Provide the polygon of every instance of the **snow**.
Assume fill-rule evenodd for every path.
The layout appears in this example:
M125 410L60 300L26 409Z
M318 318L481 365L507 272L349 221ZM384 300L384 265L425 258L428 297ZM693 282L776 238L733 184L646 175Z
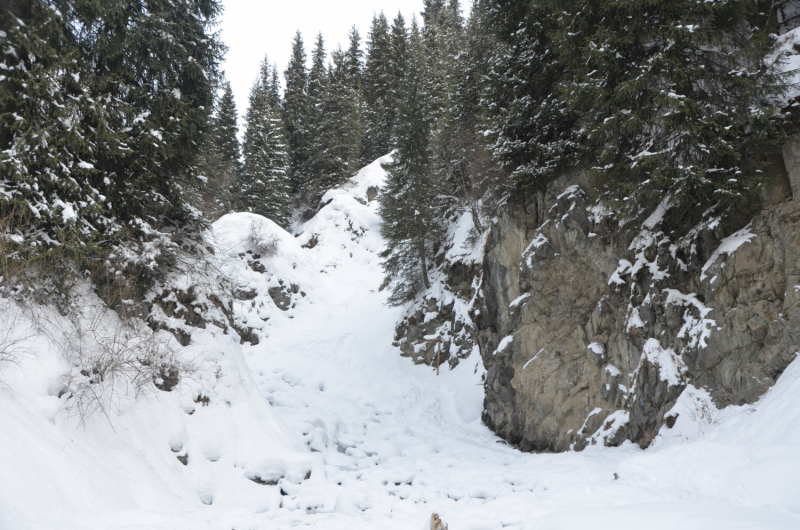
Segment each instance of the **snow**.
M593 342L588 345L588 349L592 351L595 355L603 356L605 352L605 348L602 344L595 342Z
M661 202L650 216L644 221L642 226L648 230L652 230L663 221L664 217L669 210L671 197L668 197Z
M509 304L509 308L513 308L517 307L522 304L529 298L531 297L531 293L524 293L518 297Z
M626 326L626 332L630 332L632 329L637 328L641 329L645 327L644 323L641 318L639 313L638 308L633 307L629 304L627 313Z
M688 338L685 348L690 349L698 346L702 348L706 348L711 332L716 326L716 321L712 318L707 318L712 309L708 307L697 299L696 293L685 294L675 289L665 289L667 296L666 304L676 305L683 307L687 307L694 310L693 312L688 310L683 312L683 318L684 322L677 336L679 338Z
M454 530L590 528L601 530L628 526L655 529L797 529L800 523L800 361L794 360L768 393L754 405L715 410L702 389L687 386L672 412L679 414L673 429L663 428L646 452L629 442L611 450L602 444L629 420L620 410L607 417L583 453L527 454L499 441L481 422L484 370L477 350L452 371L444 364L438 377L431 367L409 363L390 342L403 309L386 307L387 292L377 291L384 277L377 254L382 250L376 201L367 201L367 191L384 177L379 163L370 165L347 185L327 193L317 216L296 228L296 238L260 217L241 213L223 217L213 227L219 273L255 297L234 302L235 318L258 327L258 345L240 344L237 337L212 325L192 331L192 345L179 351L198 366L173 392L151 391L136 399L123 397L107 418L100 414L79 421L58 396L60 376L68 367L41 322L66 325L63 317L6 305L0 309L0 331L12 329L27 351L17 365L0 366L0 530L62 530L171 529L213 530L310 527L329 530L424 529L435 511ZM675 353L648 342L643 356L658 363L662 380L670 383L679 378L683 366ZM300 286L286 311L277 308L267 292L280 284ZM274 254L254 258L252 226L258 235L276 241ZM674 292L671 301L700 310L692 296ZM211 397L208 407L194 401L198 393ZM99 303L87 288L83 306ZM247 264L257 262L266 270L261 274ZM176 457L189 453L186 467ZM109 314L109 330L119 323Z
M53 201L53 206L61 209L61 214L65 222L72 221L76 220L78 216L72 204L66 203L56 197Z
M445 258L448 262L453 263L462 262L466 264L480 263L483 259L483 243L485 240L485 235L475 234L476 231L472 216L469 212L464 212L459 217L452 232L452 240L446 253ZM474 235L479 235L475 241L469 238Z
M790 104L800 93L800 55L796 47L800 42L800 28L796 28L778 37L776 51L765 59L766 64L773 64L778 57L782 57L782 63L778 67L779 71L787 74L785 81L789 87L788 92L782 96L778 103L784 106Z
M507 348L513 341L513 337L514 336L510 335L503 338L496 349L493 353L493 355L504 352Z
M750 224L748 226L723 239L717 248L702 268L700 278L701 281L705 280L707 271L717 260L721 255L729 256L735 252L740 247L746 243L749 243L752 238L757 237L750 230Z
M668 387L682 384L687 369L683 360L671 349L664 349L660 344L658 340L654 338L650 338L645 342L637 371L646 360L650 363L659 367L659 376L660 380L666 382Z

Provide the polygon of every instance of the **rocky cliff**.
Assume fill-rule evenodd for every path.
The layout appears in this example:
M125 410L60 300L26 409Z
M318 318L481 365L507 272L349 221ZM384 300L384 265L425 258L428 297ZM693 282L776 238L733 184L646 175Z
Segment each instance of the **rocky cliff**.
M678 414L672 409L683 391L702 389L716 407L754 402L775 382L800 348L800 197L793 201L792 192L800 193L800 141L784 147L783 160L774 165L769 186L763 190L761 210L742 228L729 235L714 229L684 248L663 231L664 205L635 226L623 226L587 195L593 186L581 173L559 180L530 204L508 204L492 225L484 253L481 303L470 308L486 373L483 420L495 433L524 450L561 451L597 443L617 445L628 439L646 448L661 430L673 427Z

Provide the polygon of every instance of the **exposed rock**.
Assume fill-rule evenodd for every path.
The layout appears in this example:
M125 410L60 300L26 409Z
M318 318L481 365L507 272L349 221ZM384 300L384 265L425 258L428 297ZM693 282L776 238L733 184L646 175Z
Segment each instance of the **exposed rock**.
M277 307L284 311L286 311L295 306L292 302L292 294L299 294L299 286L292 284L287 287L283 282L279 280L280 286L269 288L268 293ZM305 294L302 295L304 298Z
M367 189L367 200L370 202L376 199L379 192L379 191L378 187L374 186L372 186Z
M790 200L769 206L754 217L747 230L740 232L730 252L714 252L716 241L702 240L695 253L676 252L659 231L624 230L595 210L578 184L590 185L581 174L558 182L530 205L509 204L492 226L483 266L483 307L473 309L482 358L487 369L483 421L500 436L524 450L561 451L594 443L617 445L628 438L646 448L658 432L672 406L688 383L707 390L718 407L754 402L773 384L800 348L800 254L800 203ZM786 194L777 187L767 205ZM652 240L635 240L645 232ZM789 176L800 169L789 165Z
M425 364L433 366L448 364L451 369L476 350L475 330L468 312L469 303L477 296L480 273L480 265L458 262L442 264L443 278L445 288L443 301L433 297L427 297L416 303L396 327L394 345L400 347L402 356L409 357L417 364ZM425 339L436 337L441 338L441 351L437 342ZM378 289L383 291L384 284Z

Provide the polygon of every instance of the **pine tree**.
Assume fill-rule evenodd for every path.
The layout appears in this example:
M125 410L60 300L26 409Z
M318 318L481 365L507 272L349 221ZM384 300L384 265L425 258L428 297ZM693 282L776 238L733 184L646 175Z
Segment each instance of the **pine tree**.
M363 135L363 128L361 114L361 96L358 89L359 83L351 66L352 60L347 52L337 49L331 55L331 59L321 100L321 109L318 123L314 131L314 139L311 150L314 173L311 178L314 190L319 194L342 183L354 175L361 166L361 142Z
M161 0L148 2L98 3L91 0L79 0L60 10L41 0L14 0L0 3L0 51L5 68L0 83L0 217L30 236L34 253L44 252L56 242L80 255L94 252L99 241L112 248L130 236L145 240L159 227L187 230L203 222L184 200L183 190L195 181L198 154L208 128L223 47L212 30L221 7L216 0L177 3Z
M558 7L576 15L560 17L553 44L560 50L559 61L571 74L562 84L564 93L569 95L568 103L581 115L580 124L590 156L585 162L607 187L606 200L624 217L637 217L642 208L651 209L662 201L670 208L666 226L680 224L684 230L702 221L704 215L717 217L733 206L752 204L763 163L752 154L780 138L777 128L779 111L769 103L769 97L781 93L783 81L764 60L773 42L765 27L771 17L770 3L725 1L690 3L662 1L656 2L600 2L586 6L577 2L562 2Z
M590 168L603 191L603 199L624 218L636 216L662 202L670 208L666 224L684 233L707 217L736 212L734 205L749 205L764 163L754 153L780 139L780 116L769 100L783 91L783 82L764 58L772 45L765 25L776 20L768 2L671 2L667 0L615 2L487 0L487 18L499 45L491 63L488 99L493 113L494 154L506 164L524 192L540 191L564 171Z
M207 138L204 150L200 169L207 182L202 190L202 207L205 215L210 221L232 210L233 204L232 191L241 171L240 148L238 137L238 116L230 83L226 80L223 84L223 92L216 105L211 130Z
M325 156L326 146L321 134L325 117L325 102L328 92L328 75L326 65L326 54L323 36L319 32L312 55L312 66L309 74L308 93L307 122L309 131L308 156L303 170L306 177L306 183L304 193L306 201L314 205L320 196L320 183L326 169L324 160Z
M389 34L389 25L384 13L374 16L368 38L363 78L364 111L365 130L362 145L362 161L369 162L389 153L393 148L392 137L396 112L393 95L392 49Z
M304 169L308 162L310 134L307 121L308 109L308 74L306 66L306 54L301 34L298 30L295 35L292 47L292 55L288 66L284 74L285 82L283 117L287 140L292 189L293 193L299 193L303 190L306 179Z
M273 98L277 77L266 59L261 64L259 75L251 89L247 114L244 144L244 165L239 182L239 208L265 216L286 229L290 224L290 199L291 185L289 177L289 165L280 107Z
M412 25L405 76L405 86L397 132L397 151L385 187L380 195L381 233L387 241L387 248L381 255L384 269L391 282L392 293L389 298L389 303L399 305L411 300L420 290L431 287L427 268L432 261L434 244L441 236L441 212L436 209L434 200L437 195L437 185L432 170L431 123L424 69L424 48L415 20Z

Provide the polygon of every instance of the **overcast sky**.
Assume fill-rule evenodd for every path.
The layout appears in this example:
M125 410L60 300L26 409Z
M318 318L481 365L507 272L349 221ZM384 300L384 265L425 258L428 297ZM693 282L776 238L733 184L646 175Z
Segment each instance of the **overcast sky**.
M237 109L241 116L245 112L249 90L257 74L259 65L264 56L268 55L271 63L277 63L283 82L283 72L290 57L292 40L296 30L300 29L309 57L317 33L322 31L328 53L340 43L344 49L347 44L347 33L352 25L356 24L363 41L367 37L373 14L382 10L391 22L399 10L409 23L412 15L422 10L422 0L223 0L224 10L222 17L222 39L229 48L223 68L232 85Z

